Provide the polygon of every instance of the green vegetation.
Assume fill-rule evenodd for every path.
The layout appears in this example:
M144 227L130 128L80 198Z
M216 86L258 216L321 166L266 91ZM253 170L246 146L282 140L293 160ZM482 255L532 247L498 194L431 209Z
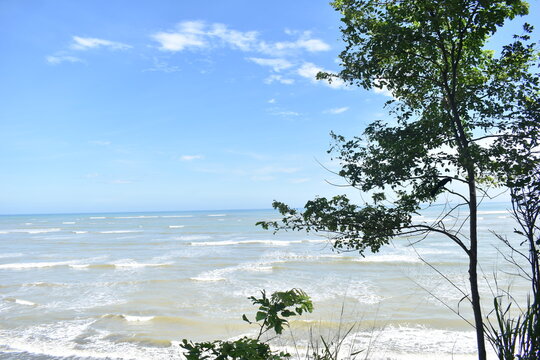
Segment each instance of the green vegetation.
M531 292L524 309L520 308L509 291L502 292L494 300L494 312L496 321L487 323L488 336L500 360L531 360L540 358L540 260L540 227L537 221L540 214L540 173L533 168L531 174L527 174L519 186L512 187L512 195L513 215L519 227L513 231L520 236L521 241L517 243L499 235L499 239L506 245L509 255L503 254L508 261L514 265L519 274L531 283ZM512 315L512 306L517 307L517 315ZM522 266L523 262L515 257L526 260L528 267ZM532 153L531 160L536 158Z
M202 360L206 359L219 360L285 360L293 357L290 353L282 351L273 351L268 342L277 336L282 335L284 329L289 326L288 318L305 313L312 313L313 305L309 296L300 289L292 289L287 291L273 293L268 297L265 291L261 290L261 297L249 297L252 303L259 306L255 316L255 321L250 321L247 316L243 314L242 319L248 323L257 325L259 330L256 338L243 337L237 340L225 341L217 341L194 343L188 340L184 339L180 345L185 351L184 355L187 360ZM294 343L298 359L313 360L337 360L344 342L355 327L351 327L341 334L341 325L337 334L329 340L322 336L314 338L312 332L306 350L301 353ZM355 350L351 347L346 358L353 360L360 354L367 356L368 350L364 355L364 350ZM263 336L269 332L273 332L276 336L268 337L266 341L261 340Z
M242 319L250 324L257 324L259 328L258 336L254 339L246 337L233 341L219 341L196 343L184 339L180 346L188 352L185 355L187 360L201 360L205 359L226 360L277 360L289 358L291 355L284 352L273 352L267 342L261 341L261 336L269 331L273 331L278 335L282 334L284 327L289 325L287 318L307 312L313 312L313 305L308 295L301 290L294 289L282 292L275 292L268 298L265 291L261 291L262 297L258 298L253 296L249 298L254 305L260 305L255 316L255 322L250 321L245 314Z
M468 258L469 291L466 297L473 309L479 360L486 360L485 335L485 320L481 307L477 273L478 251L478 206L494 187L510 189L515 202L519 202L520 190L534 182L539 164L537 153L539 138L539 76L534 72L538 64L538 52L529 38L533 28L525 23L524 33L504 48L499 56L486 48L487 40L509 19L528 13L527 2L516 0L415 0L391 1L369 0L336 0L332 4L342 15L342 32L345 48L340 55L342 71L337 74L319 73L318 78L330 81L337 79L368 89L377 88L387 90L394 98L385 104L394 121L376 121L367 126L362 136L347 139L343 136L332 134L334 144L329 151L341 166L339 174L349 185L370 196L372 200L357 205L345 195L308 201L301 212L279 201L272 204L283 216L282 221L260 222L261 227L279 230L302 230L328 233L334 239L333 246L337 249L357 250L361 255L366 249L375 252L398 236L442 234L461 248ZM444 212L434 223L418 223L413 220L413 215L439 201L444 193L447 203ZM451 228L443 221L449 217L458 219L457 211L467 213L467 219ZM529 324L538 334L538 322L528 316L517 325ZM538 319L538 298L532 302L533 318Z

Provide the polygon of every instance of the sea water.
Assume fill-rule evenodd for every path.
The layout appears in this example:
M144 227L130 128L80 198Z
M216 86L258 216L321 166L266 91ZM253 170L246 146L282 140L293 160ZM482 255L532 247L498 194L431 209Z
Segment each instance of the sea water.
M210 211L0 216L0 359L181 359L181 349L177 344L184 338L196 341L233 338L256 334L257 329L242 321L242 313L253 319L256 309L247 298L259 295L263 289L268 293L296 288L304 290L313 300L315 312L293 319L283 338L272 341L275 347L301 352L311 342L317 342L321 336L334 341L352 328L344 344L369 355L369 359L416 359L420 354L427 359L475 359L475 338L470 307L463 295L468 293L467 258L461 249L442 235L396 239L377 254L333 251L330 240L320 234L289 232L272 233L255 226L256 221L277 219L280 215L270 209L244 211ZM488 204L479 212L480 254L480 284L486 314L490 310L495 292L493 278L497 275L500 288L509 289L521 300L525 299L528 284L511 274L517 272L500 255L507 250L490 230L514 240L514 223L505 204ZM437 219L443 208L435 206L414 219L428 224ZM456 228L463 219L445 218L445 226Z

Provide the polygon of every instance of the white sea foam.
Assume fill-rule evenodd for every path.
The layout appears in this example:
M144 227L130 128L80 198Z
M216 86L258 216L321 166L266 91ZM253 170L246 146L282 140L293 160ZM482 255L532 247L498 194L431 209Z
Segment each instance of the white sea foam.
M160 217L164 218L190 218L194 216L192 215L165 215Z
M235 272L239 271L246 272L244 271L253 272L272 272L272 266L269 266L269 264L264 262L257 262L255 263L245 263L234 266L218 269L213 270L204 272L195 277L191 278L191 280L200 281L221 281L226 280L225 275Z
M32 306L36 306L37 304L33 302L21 299L14 299L14 302L21 305Z
M0 270L19 270L35 268L43 268L50 267L65 266L69 265L73 263L72 261L64 261L62 262L45 262L23 263L0 264Z
M418 257L413 255L397 254L389 255L379 255L367 256L364 258L359 258L357 261L365 263L419 263L422 261Z
M206 216L213 217L223 217L228 215L225 214L210 214Z
M510 212L506 210L497 210L495 211L478 211L477 214L480 215L484 215L501 214L507 214Z
M109 331L92 329L91 325L94 320L75 320L73 321L63 321L52 324L41 325L22 330L0 331L0 346L3 352L19 352L33 354L32 358L40 358L101 359L132 360L136 359L153 360L158 360L176 358L181 358L181 348L177 346L145 346L138 343L126 342L117 343L108 339Z
M201 240L207 240L212 238L212 236L206 235L182 235L184 236L180 236L173 238L176 240L188 241Z
M148 215L142 215L140 216L130 216L112 217L115 219L138 219L153 218L157 218L160 216Z
M184 225L169 225L168 227L172 229L178 228L182 228L186 226Z
M260 244L264 245L281 246L288 246L292 244L309 243L323 243L328 241L326 240L291 240L287 241L283 240L257 240L225 240L221 241L199 242L193 242L189 245L196 246L222 246L243 245Z
M137 233L144 232L141 230L108 230L106 231L101 231L98 233L105 234L115 234L132 233Z
M156 317L152 316L139 316L123 315L126 321L133 322L144 322L153 320Z
M434 360L473 360L478 357L475 354L475 333L471 331L457 331L434 329L422 327L388 326L382 329L378 328L368 331L359 331L349 334L342 342L340 347L339 358L348 358L350 353L369 348L370 352L369 359L378 360L415 360L419 359ZM275 349L291 351L300 355L300 359L304 359L308 344L307 340L299 340L296 344L295 350L284 347L277 347Z
M76 224L76 222L62 222L62 224L71 225L72 224Z
M84 234L89 232L87 231L72 231L72 233L77 234Z
M21 257L25 254L19 253L6 253L4 254L0 254L0 258L8 258Z
M37 234L44 233L58 232L62 230L61 228L49 228L47 229L18 229L4 230L0 231L0 234L17 233Z
M93 217L90 217L90 219L106 219L106 217L102 216L97 216Z

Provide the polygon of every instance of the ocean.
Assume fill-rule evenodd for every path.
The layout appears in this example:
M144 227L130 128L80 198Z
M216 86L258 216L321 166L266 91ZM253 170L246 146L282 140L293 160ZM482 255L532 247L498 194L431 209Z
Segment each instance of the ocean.
M420 238L399 238L376 254L341 253L333 251L328 239L318 234L293 232L272 233L255 226L256 221L280 218L276 211L269 210L228 210L137 213L74 214L0 216L0 359L181 359L179 343L184 338L196 341L227 339L256 334L257 329L242 321L242 313L253 319L256 308L247 298L265 289L267 293L297 288L304 290L313 300L314 312L291 320L291 325L282 338L271 341L274 347L302 352L310 341L318 341L321 336L334 341L350 329L342 351L361 350L371 359L456 359L475 359L475 337L473 328L461 317L472 320L470 307L459 291L432 268L437 269L458 286L467 291L467 258L458 246L439 235L431 235L419 242ZM500 288L510 288L517 299L524 299L527 287L500 253L506 251L491 231L513 238L514 223L505 204L489 203L479 213L481 288L486 315L492 307L495 272ZM435 206L416 219L429 223L439 215L443 208ZM446 219L447 226L455 226L455 219Z

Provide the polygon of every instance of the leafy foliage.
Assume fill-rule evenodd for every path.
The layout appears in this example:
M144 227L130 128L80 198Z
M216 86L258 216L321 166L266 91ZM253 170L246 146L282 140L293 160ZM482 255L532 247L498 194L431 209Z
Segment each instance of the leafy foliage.
M260 305L255 317L255 322L259 322L260 330L257 340L265 333L270 330L274 330L277 335L282 334L284 327L289 324L286 318L304 313L313 311L313 305L308 295L300 289L292 289L284 292L275 292L268 298L264 290L261 291L261 298L257 298L253 296L249 297L254 305ZM243 320L251 324L253 323L243 314Z
M207 359L218 360L269 360L280 360L290 358L290 354L283 352L276 353L271 350L269 345L258 340L245 337L234 341L219 341L195 343L189 341L185 339L182 342L181 347L188 351L185 355L187 360L203 360Z
M506 20L528 13L528 3L520 0L415 0L391 1L369 0L336 0L332 4L342 15L342 32L345 48L340 55L342 70L337 74L319 73L317 78L331 81L336 78L367 89L376 88L388 90L394 98L385 105L395 120L390 122L376 121L367 126L362 136L349 139L332 133L334 144L329 151L341 165L340 176L351 186L371 195L371 201L357 206L345 196L338 196L331 199L317 198L305 204L303 213L279 201L272 205L283 215L282 222L260 222L261 227L279 230L303 230L327 233L334 237L334 248L358 250L361 254L367 249L377 251L397 235L425 235L435 232L445 235L465 252L469 259L470 300L474 311L479 357L485 360L484 330L477 276L477 214L479 197L490 196L488 190L493 187L519 188L528 183L538 167L537 156L540 127L540 79L533 69L538 68L539 53L530 36L533 27L525 23L522 33L496 57L494 52L485 49L486 42ZM431 224L413 222L413 215L425 206L434 203L442 193L451 195L459 201ZM450 227L443 221L461 208L467 208L468 220ZM447 184L465 184L464 192Z
M301 290L296 288L286 291L272 293L270 297L266 297L266 293L263 289L261 292L262 297L258 298L253 296L249 297L254 305L260 305L255 316L255 322L251 322L246 315L242 316L243 320L251 324L257 323L260 328L257 338L253 339L247 337L243 337L234 341L218 341L194 343L185 339L184 338L180 346L187 351L185 355L187 360L203 360L207 359L218 360L282 360L290 358L290 354L283 352L273 352L268 344L260 340L262 335L270 330L274 330L277 335L282 334L284 327L289 325L286 318L304 313L313 311L313 305L308 295Z

